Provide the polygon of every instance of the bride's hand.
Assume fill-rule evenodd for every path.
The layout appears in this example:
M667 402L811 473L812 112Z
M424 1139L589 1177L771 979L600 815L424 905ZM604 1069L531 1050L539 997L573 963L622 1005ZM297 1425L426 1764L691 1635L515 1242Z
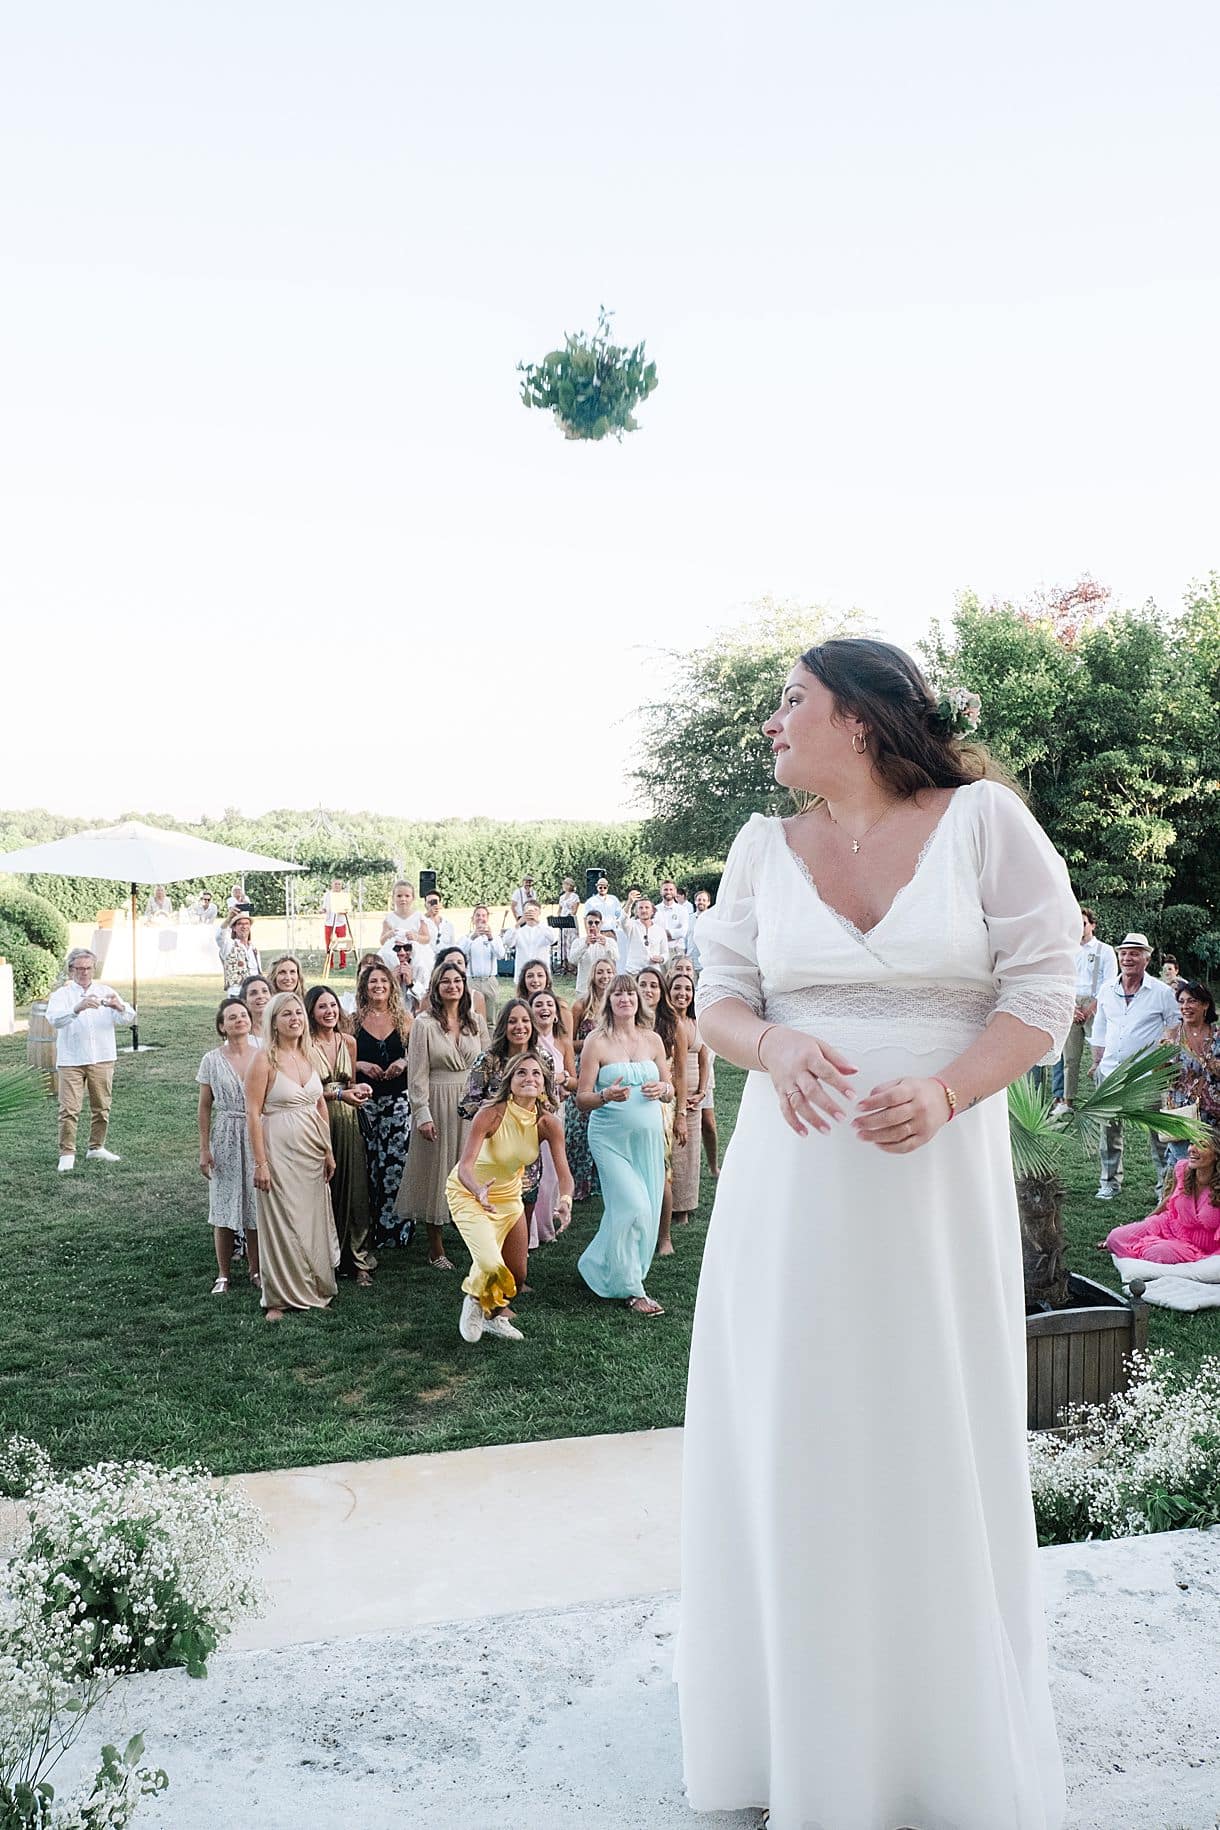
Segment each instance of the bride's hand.
M936 1079L912 1077L878 1085L859 1104L853 1127L862 1141L874 1144L890 1154L908 1154L928 1142L949 1120L950 1115L943 1085Z
M763 1034L759 1051L760 1061L776 1089L784 1121L800 1136L806 1136L808 1124L823 1134L831 1129L829 1121L845 1117L844 1108L829 1096L831 1088L848 1099L854 1098L848 1077L859 1071L840 1052L800 1031L777 1026Z

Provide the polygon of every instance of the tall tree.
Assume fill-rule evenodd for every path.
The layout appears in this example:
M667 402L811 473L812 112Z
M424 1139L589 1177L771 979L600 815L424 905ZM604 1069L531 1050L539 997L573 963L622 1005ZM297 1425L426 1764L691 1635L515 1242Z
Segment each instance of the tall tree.
M1198 944L1214 924L1204 897L1213 895L1215 872L1183 874L1192 833L1212 833L1217 820L1209 805L1220 766L1215 670L1220 664L1220 603L1204 589L1182 619L1165 618L1154 606L1106 614L1106 592L1087 580L1085 585L1029 603L982 605L975 596L962 596L948 630L935 624L922 652L931 677L938 687L967 684L984 698L981 735L1029 794L1033 809L1068 862L1079 895L1100 910L1105 934L1138 927L1163 944L1205 957L1208 943Z
M778 603L766 597L756 605L748 623L720 634L692 652L669 652L669 679L664 696L643 707L643 760L633 776L652 814L645 831L653 850L722 860L735 834L754 811L788 810L791 798L774 784L770 751L760 728L774 710L788 670L803 651L832 636L864 633L860 612L836 614L822 607Z

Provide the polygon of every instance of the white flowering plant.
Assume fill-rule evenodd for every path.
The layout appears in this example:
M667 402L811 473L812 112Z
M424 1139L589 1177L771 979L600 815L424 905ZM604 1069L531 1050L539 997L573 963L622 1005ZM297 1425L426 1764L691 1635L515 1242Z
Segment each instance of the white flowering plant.
M1210 1357L1188 1375L1165 1349L1131 1354L1131 1385L1102 1404L1074 1407L1065 1412L1065 1433L1032 1432L1029 1437L1030 1476L1040 1543L1062 1543L1216 1525L1220 1520L1220 1358Z
M30 1496L31 1537L28 1554L42 1567L49 1600L74 1612L93 1631L85 1665L128 1673L182 1665L191 1676L206 1677L206 1660L223 1635L258 1605L258 1592L247 1571L262 1542L261 1518L254 1506L235 1490L212 1486L202 1468L170 1469L139 1463L104 1463L35 1485Z
M56 1477L37 1445L11 1438L0 1458L11 1484L28 1480L28 1539L0 1569L0 1830L116 1830L127 1823L142 1797L164 1789L166 1776L139 1765L143 1743L136 1736L122 1753L110 1746L85 1797L58 1803L47 1775L79 1735L88 1714L124 1675L176 1665L201 1678L211 1651L242 1615L256 1609L260 1598L250 1568L264 1537L259 1513L242 1494L212 1485L202 1469L165 1469L146 1463L108 1463Z
M936 707L936 716L945 735L965 736L977 729L982 711L982 701L978 694L962 686L957 686L948 690L939 700Z
M52 1473L52 1462L44 1449L32 1439L15 1433L0 1445L0 1497L21 1499L27 1497L34 1486L48 1480Z

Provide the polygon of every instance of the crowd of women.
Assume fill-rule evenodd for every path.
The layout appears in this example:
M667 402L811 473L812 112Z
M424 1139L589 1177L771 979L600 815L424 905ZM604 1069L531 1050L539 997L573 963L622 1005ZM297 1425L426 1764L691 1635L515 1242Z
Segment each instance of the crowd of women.
M602 1195L601 1222L578 1261L580 1276L592 1292L650 1318L664 1313L644 1285L654 1255L673 1252L671 1227L688 1221L698 1207L702 1158L717 1174L713 1063L694 1021L696 966L686 951L630 974L618 970L614 946L588 946L583 988L570 1004L551 978L551 946L532 947L533 909L523 902L513 993L501 1004L486 908L476 911L467 943L459 947L430 907L426 937L398 884L378 949L359 958L354 993L323 983L307 988L296 956L281 954L263 974L240 910L223 947L226 991L216 1015L217 1042L198 1067L200 1166L207 1179L217 1264L213 1295L228 1293L234 1259L244 1254L268 1320L332 1302L340 1275L369 1288L382 1252L406 1246L422 1230L430 1268L452 1273L448 1228L455 1228L470 1258L459 1322L463 1339L522 1339L512 1304L527 1288L528 1255L568 1229L574 1202Z

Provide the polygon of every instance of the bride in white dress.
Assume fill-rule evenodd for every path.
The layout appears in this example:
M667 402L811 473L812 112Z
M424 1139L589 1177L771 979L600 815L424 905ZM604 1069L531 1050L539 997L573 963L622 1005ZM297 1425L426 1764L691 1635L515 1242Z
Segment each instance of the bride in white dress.
M982 775L986 753L957 739L909 657L877 641L832 641L801 657L767 726L780 784L824 797L789 821L754 816L734 841L715 907L700 920L699 1028L712 1049L751 1072L718 1185L695 1316L685 1436L682 1605L677 1664L688 1800L697 1811L770 1806L770 1830L1061 1830L1065 1787L1051 1704L1025 1445L1025 1338L1021 1251L1007 1131L1006 1084L1060 1047L1071 1021L1078 910L1063 864L1015 791Z

